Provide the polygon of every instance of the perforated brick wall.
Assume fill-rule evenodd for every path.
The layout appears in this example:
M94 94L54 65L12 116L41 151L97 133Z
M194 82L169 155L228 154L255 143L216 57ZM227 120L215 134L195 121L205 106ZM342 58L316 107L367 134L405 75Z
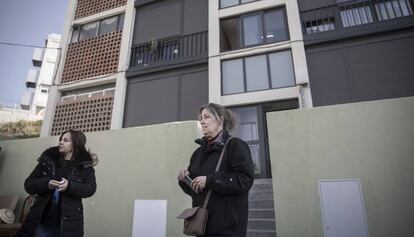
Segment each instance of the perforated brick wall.
M117 32L113 32L93 38L70 44L68 48L62 78L62 83L77 81L84 79L117 72L122 34L122 30Z
M89 16L102 12L122 6L126 5L127 1L128 0L78 0L77 5L75 16L75 20L81 18L88 16Z
M100 97L95 97L81 100L66 102L62 102L57 105L53 122L51 136L58 135L67 130L72 129L79 130L85 132L101 131L110 129L113 104L113 96L102 96Z

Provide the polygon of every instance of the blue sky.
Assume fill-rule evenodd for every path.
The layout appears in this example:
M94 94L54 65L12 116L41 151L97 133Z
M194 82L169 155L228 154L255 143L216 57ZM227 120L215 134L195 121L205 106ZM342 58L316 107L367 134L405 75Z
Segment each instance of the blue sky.
M63 30L63 24L67 6L68 0L0 0L0 42L15 43L20 44L44 46L48 34L55 33L61 34ZM32 67L31 59L34 48L9 46L0 44L0 102L10 103L11 104L15 103L19 104L21 95L25 88L25 82L28 70Z

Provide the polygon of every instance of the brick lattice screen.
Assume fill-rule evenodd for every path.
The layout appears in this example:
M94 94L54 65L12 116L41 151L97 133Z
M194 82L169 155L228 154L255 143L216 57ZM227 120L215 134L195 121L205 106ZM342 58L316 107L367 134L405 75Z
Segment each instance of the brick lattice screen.
M89 16L102 12L122 6L126 5L127 1L128 0L78 0L75 16L75 20L88 16Z
M68 48L62 78L62 83L77 81L84 79L117 72L122 34L122 30L117 32L113 32L93 38L70 44Z
M110 130L113 104L113 96L102 96L100 97L95 97L76 101L62 102L57 105L51 133L52 136L59 135L63 132L69 129L73 129L87 132Z

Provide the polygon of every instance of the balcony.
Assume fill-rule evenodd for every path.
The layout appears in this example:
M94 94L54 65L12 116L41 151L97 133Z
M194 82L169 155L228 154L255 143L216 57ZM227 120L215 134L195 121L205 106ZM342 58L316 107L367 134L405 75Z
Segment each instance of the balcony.
M300 13L305 40L319 39L322 37L314 35L324 35L325 39L333 40L337 36L339 31L342 36L337 38L342 38L346 35L351 37L360 34L364 34L375 33L381 31L385 31L406 26L410 26L414 25L413 16L413 4L412 0L347 0L342 0L341 3L303 11Z
M132 46L130 66L130 71L142 70L148 68L152 68L156 66L176 64L178 63L182 64L188 62L194 62L199 59L207 61L208 49L208 31L195 33L181 36L176 36L150 41Z
M24 91L21 97L21 101L20 104L22 108L22 109L29 110L33 101L34 96L34 92L30 91Z
M35 48L33 52L32 58L32 62L34 67L41 67L43 58L43 49L41 48Z
M26 88L36 88L36 86L39 74L39 70L32 68L31 67L28 72L25 84L26 84Z

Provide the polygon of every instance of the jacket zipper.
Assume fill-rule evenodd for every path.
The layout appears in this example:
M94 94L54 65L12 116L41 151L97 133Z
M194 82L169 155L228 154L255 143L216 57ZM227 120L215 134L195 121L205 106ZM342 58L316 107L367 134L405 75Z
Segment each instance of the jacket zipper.
M48 156L47 158L44 159L48 162L47 163L51 165L52 171L52 176L55 177L55 164L49 160ZM48 220L48 218L49 218L53 208L53 204L52 204L48 214L45 219L44 223L46 224ZM49 194L48 202L49 202L52 196L52 195Z

